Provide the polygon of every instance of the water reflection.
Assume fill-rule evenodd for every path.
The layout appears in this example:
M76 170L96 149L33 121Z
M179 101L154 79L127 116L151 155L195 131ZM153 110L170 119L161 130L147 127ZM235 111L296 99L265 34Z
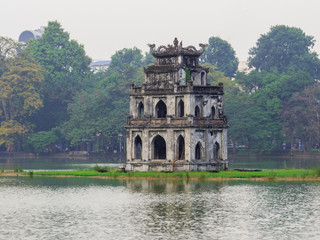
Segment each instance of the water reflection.
M54 158L50 157L42 158L15 158L8 157L4 158L0 158L0 170L3 169L8 170L12 170L16 168L21 168L25 170L49 170L56 169L54 170L79 169L85 169L93 167L97 164L101 166L107 166L111 168L118 168L120 163L112 162L108 159L104 158Z
M0 239L316 239L320 234L319 228L320 224L320 183L295 182L291 183L279 182L248 182L244 181L234 182L157 181L135 180L113 180L82 178L48 178L43 177L26 178L12 177L0 178Z
M260 169L284 169L288 168L303 169L312 168L316 167L320 165L320 156L304 157L276 157L271 156L269 157L239 157L235 158L231 155L229 158L229 165L231 169L241 168Z

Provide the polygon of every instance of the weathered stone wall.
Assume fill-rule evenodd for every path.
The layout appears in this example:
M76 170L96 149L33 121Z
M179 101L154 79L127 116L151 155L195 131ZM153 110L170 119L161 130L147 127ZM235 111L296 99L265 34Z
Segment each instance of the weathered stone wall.
M173 162L175 170L182 171L211 170L227 167L227 130L228 126L223 111L223 85L210 86L207 80L208 69L198 66L198 58L204 50L204 46L198 51L192 46L185 48L175 40L174 45L160 46L156 51L152 50L152 54L156 57L155 65L150 66L145 70L145 83L140 87L130 86L130 114L127 125L127 160L126 169L130 171L171 171ZM138 149L135 143L135 139L142 142L141 155L136 153ZM159 108L166 109L160 114ZM179 105L180 100L184 103ZM156 153L155 148L160 152ZM149 46L153 49L154 45Z

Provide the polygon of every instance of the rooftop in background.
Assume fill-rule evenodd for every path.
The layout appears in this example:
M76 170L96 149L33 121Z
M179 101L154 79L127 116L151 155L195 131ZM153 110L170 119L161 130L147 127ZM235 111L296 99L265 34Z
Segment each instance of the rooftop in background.
M98 61L92 62L89 66L94 73L104 71L106 71L111 62L110 60L106 60L104 61Z
M255 69L249 67L249 65L247 61L240 61L238 67L238 71L241 72L245 72L247 74L251 72L251 71Z
M39 28L41 29L32 30L34 31L27 30L22 32L19 37L19 42L26 42L30 40L35 39L41 38L41 37L44 32L44 27Z

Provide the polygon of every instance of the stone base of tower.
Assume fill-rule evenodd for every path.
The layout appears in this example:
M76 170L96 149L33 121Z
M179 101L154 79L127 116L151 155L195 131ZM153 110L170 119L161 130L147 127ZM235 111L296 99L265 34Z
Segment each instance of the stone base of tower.
M194 162L182 161L180 160L172 164L172 162L155 161L151 162L127 162L126 165L125 170L128 171L142 172L145 171L163 171L167 172L176 171L204 171L223 170L227 170L228 168L228 162L227 160L219 161L219 163L215 161L205 162Z

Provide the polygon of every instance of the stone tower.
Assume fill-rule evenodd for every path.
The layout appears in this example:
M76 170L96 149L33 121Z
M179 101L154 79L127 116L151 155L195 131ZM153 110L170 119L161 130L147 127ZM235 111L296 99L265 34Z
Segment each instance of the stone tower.
M145 75L145 83L140 87L130 86L130 115L127 120L126 147L126 171L200 171L222 169L228 169L227 150L227 120L223 113L223 85L211 86L207 81L208 69L199 66L199 57L203 52L206 45L200 44L200 51L192 46L184 47L175 38L173 45L161 46L156 49L154 44L149 44L150 51L155 58L155 63L144 69Z

